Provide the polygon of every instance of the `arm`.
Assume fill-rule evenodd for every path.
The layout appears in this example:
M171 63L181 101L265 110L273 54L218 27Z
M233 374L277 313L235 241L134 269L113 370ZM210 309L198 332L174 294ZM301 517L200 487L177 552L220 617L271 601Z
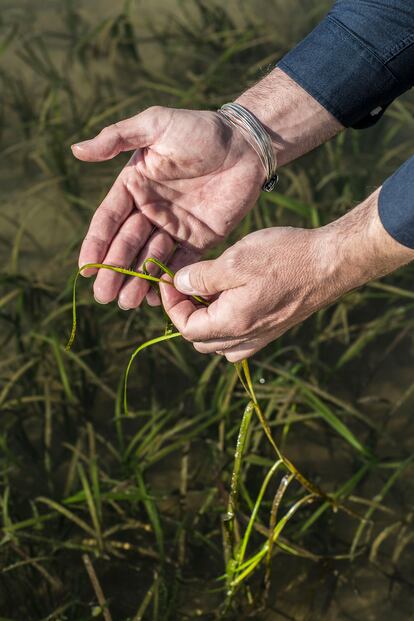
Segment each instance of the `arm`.
M199 351L207 353L218 351L234 362L251 355L317 310L331 303L350 290L387 273L414 259L414 158L412 158L377 191L358 207L337 221L319 229L309 230L286 228L275 228L253 233L231 248L215 261L203 262L180 271L174 281L181 294L169 287L163 287L163 301L172 320ZM346 125L364 126L375 122L389 102L413 82L414 40L414 4L406 2L392 2L395 12L382 2L350 2L343 0L335 5L333 13L301 44L280 63L280 67L296 79L314 97ZM208 309L197 309L182 293L195 293L202 295L220 294ZM260 101L256 113L267 126L273 126L273 109ZM249 92L244 95L246 104L251 107L260 99L260 92L253 98ZM372 22L360 23L357 18L369 8ZM389 30L384 37L373 38L371 27L378 33L388 25ZM362 80L355 82L355 54ZM335 50L334 60L328 46ZM279 148L284 158L283 143Z
M379 121L390 102L414 85L414 3L410 0L337 0L326 17L306 38L280 61L279 66L328 110L346 127L364 128Z
M180 270L173 281L177 289L162 285L162 298L167 313L185 338L193 342L195 348L202 353L223 353L229 361L236 362L250 356L316 311L330 304L349 291L398 268L414 259L414 226L411 230L412 248L400 243L385 230L378 213L378 201L384 191L377 190L363 203L335 222L318 229L272 228L252 233L227 250L217 260L201 262ZM209 307L198 308L184 294L196 294L204 296L219 294ZM392 197L400 182L397 175L387 182L386 199ZM414 174L414 157L410 168ZM412 192L407 199L412 202Z

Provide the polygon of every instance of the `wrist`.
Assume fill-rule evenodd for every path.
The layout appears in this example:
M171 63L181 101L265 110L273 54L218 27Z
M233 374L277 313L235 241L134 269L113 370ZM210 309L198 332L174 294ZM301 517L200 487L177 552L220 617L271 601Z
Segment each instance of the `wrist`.
M226 145L228 152L227 158L229 162L229 166L233 166L236 162L239 169L245 171L240 182L247 183L251 186L259 193L266 179L266 173L261 160L258 154L244 135L238 128L227 123L223 117L219 113L215 113L222 130L223 139Z
M316 147L340 132L344 128L331 114L293 80L280 69L276 68L258 83L240 95L235 101L248 109L263 125L271 137L279 166L284 165Z
M274 148L269 134L255 116L251 113L243 106L235 102L231 102L223 105L218 111L226 123L241 133L257 154L265 171L266 179L262 189L266 191L272 191L278 180L278 176L276 172L277 164L277 160Z
M382 225L378 212L378 198L380 190L378 189L362 203L340 219L324 227L326 231L329 245L331 249L330 256L334 278L345 292L358 287L372 280L383 276L414 260L414 250L407 248L392 238Z

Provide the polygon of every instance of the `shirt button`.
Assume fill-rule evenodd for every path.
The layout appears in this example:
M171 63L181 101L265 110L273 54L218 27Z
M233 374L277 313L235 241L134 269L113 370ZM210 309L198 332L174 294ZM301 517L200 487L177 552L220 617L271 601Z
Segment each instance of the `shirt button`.
M383 107L379 106L375 108L370 112L371 117L372 116L375 116L382 112L382 108Z

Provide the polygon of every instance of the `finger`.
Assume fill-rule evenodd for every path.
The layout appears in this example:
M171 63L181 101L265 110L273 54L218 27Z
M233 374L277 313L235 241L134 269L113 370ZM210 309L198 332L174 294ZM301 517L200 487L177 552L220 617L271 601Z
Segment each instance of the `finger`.
M270 338L264 338L252 339L248 341L244 342L222 351L222 353L226 358L230 362L234 363L239 362L245 359L250 357L256 353L264 347L270 342L277 337L274 336Z
M174 249L174 242L166 232L157 230L148 240L138 256L136 264L138 271L142 269L144 261L149 258L154 258L163 263L167 262ZM140 305L149 289L149 282L132 276L125 283L119 293L118 303L121 308L125 310L135 308ZM155 275L160 272L155 264L148 263L147 270L151 275Z
M158 292L155 287L150 287L146 296L146 300L149 306L153 307L157 307L162 304L160 296ZM176 244L173 240L173 247L172 251L169 256L164 259L160 259L171 271L175 272L177 270L173 267L176 250ZM148 270L150 274L156 275L160 275L160 269L156 265L152 264L148 264Z
M255 354L259 350L252 348L247 348L241 348L237 349L236 347L234 351L223 351L222 355L224 355L228 362L235 363L240 362L250 357Z
M178 270L187 265L196 262L200 258L200 254L192 249L188 249L180 246L178 246L171 258L166 264L173 273L177 272ZM161 305L161 299L158 293L154 289L150 288L146 297L148 304L153 307Z
M188 265L192 264L198 261L201 256L200 252L192 248L188 248L183 246L177 245L176 249L169 262L168 261L168 266L174 274L184 267Z
M196 311L196 306L192 301L175 289L172 278L168 275L164 275L161 280L165 282L160 283L159 288L162 302L165 311L178 330L182 333L188 316Z
M212 339L208 341L202 342L193 342L194 348L199 352L205 354L218 353L222 354L227 353L227 351L246 341L246 338L240 338L236 337L232 339Z
M133 117L118 122L105 128L94 138L72 145L72 151L75 157L84 161L103 161L113 158L121 152L141 148L147 147L153 144L163 132L171 117L173 111L167 108L157 107L152 107Z
M155 289L150 287L146 295L146 300L149 306L153 307L157 307L161 305L162 304L160 295L158 293Z
M92 219L86 236L82 244L79 257L79 268L88 263L102 263L107 253L110 243L123 223L134 208L133 200L126 187L121 173L105 198L96 211ZM89 269L81 272L85 276L90 276L96 273L97 269Z
M157 231L154 235L154 244L148 249L147 254L142 260L142 264L147 258L153 258L168 266L168 262L174 251L175 242L165 231ZM149 306L154 307L161 305L161 299L156 286L149 286L146 296L146 300ZM149 274L160 277L164 272L155 263L148 262L146 268Z
M112 241L103 262L107 264L128 268L135 259L137 255L146 242L152 230L152 225L141 212L134 211L125 221ZM95 299L100 303L105 304L110 302L116 298L125 279L124 275L105 269L100 269L98 273L93 287Z
M226 267L226 263L219 257L218 259L198 262L183 268L177 272L174 278L174 286L181 292L188 295L196 295L200 296L213 295L221 292L231 287L231 277Z
M221 300L225 293L207 307L197 307L194 302L170 285L160 283L160 289L163 305L172 322L186 339L190 341L205 341L215 338L224 338L233 337L232 330L234 323L234 318L230 310L232 304L227 304L225 299Z

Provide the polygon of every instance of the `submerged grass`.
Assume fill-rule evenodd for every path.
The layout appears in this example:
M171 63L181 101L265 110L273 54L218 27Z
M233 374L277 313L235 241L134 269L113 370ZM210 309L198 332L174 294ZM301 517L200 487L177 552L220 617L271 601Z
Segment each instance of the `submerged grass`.
M148 309L126 315L113 306L97 308L86 294L78 296L77 350L66 351L61 341L72 309L70 275L87 221L115 175L113 163L85 168L71 157L67 146L107 124L153 104L213 108L231 99L311 29L330 3L311 0L219 3L196 0L181 1L158 13L133 1L92 12L88 3L67 1L48 6L16 3L2 10L0 18L0 105L1 251L0 337L1 477L0 616L11 619L78 621L99 618L118 620L233 619L282 620L366 618L406 620L412 613L413 500L411 411L413 403L413 324L412 265L384 281L354 292L272 344L247 367L234 368L217 357L201 357L177 337L165 334L162 317ZM281 224L318 226L345 212L393 170L412 150L414 99L408 95L390 108L380 125L366 132L348 132L281 172L280 191L264 195L233 236L237 238L256 228ZM128 411L120 370L139 339L161 345L148 351L129 371Z
M273 438L271 430L259 404L253 384L248 361L244 360L234 365L239 380L250 400L245 409L238 435L226 514L223 519L224 527L224 549L226 565L227 600L225 611L229 609L236 590L264 560L266 560L265 595L268 595L272 552L274 545L288 522L302 506L319 498L325 501L325 508L329 506L335 511L341 509L362 522L357 530L351 546L350 557L354 557L365 524L375 509L371 507L364 518L343 504L334 496L329 496L300 473L290 460L285 457ZM240 541L240 527L236 520L237 500L242 471L243 455L253 412L256 413L263 431L274 451L277 459L267 473L262 484L243 536ZM89 263L84 265L78 270L74 279L72 298L72 329L65 349L69 352L76 336L77 322L77 302L76 298L78 278L84 270L91 268L108 270L125 275L150 281L158 284L162 282L174 287L173 281L163 281L161 277L150 276L146 271L147 263L153 263L164 273L174 279L174 274L166 265L151 257L145 260L142 273L106 264ZM279 484L271 507L269 537L259 550L245 562L246 552L258 513L262 506L265 493L271 480L280 467L284 467L290 473L284 475ZM349 430L311 391L304 389L312 401L316 401L328 422L355 448L371 460L376 459L363 447ZM128 381L131 367L137 355L146 348L181 336L180 332L173 332L167 325L165 334L148 340L137 347L132 354L127 365L123 382L123 399L124 415L129 416L127 397ZM277 517L281 502L289 484L295 479L309 493L295 502L283 517L278 521ZM100 530L90 488L79 464L81 482L96 531ZM164 557L162 538L157 517L156 536L159 544L162 558ZM99 552L103 552L102 536L99 534L97 542ZM385 487L388 489L399 474L398 469ZM208 302L194 295L194 300L207 306ZM296 551L297 556L308 555L307 551L301 552ZM400 469L411 462L411 458ZM140 478L141 486L144 481Z

